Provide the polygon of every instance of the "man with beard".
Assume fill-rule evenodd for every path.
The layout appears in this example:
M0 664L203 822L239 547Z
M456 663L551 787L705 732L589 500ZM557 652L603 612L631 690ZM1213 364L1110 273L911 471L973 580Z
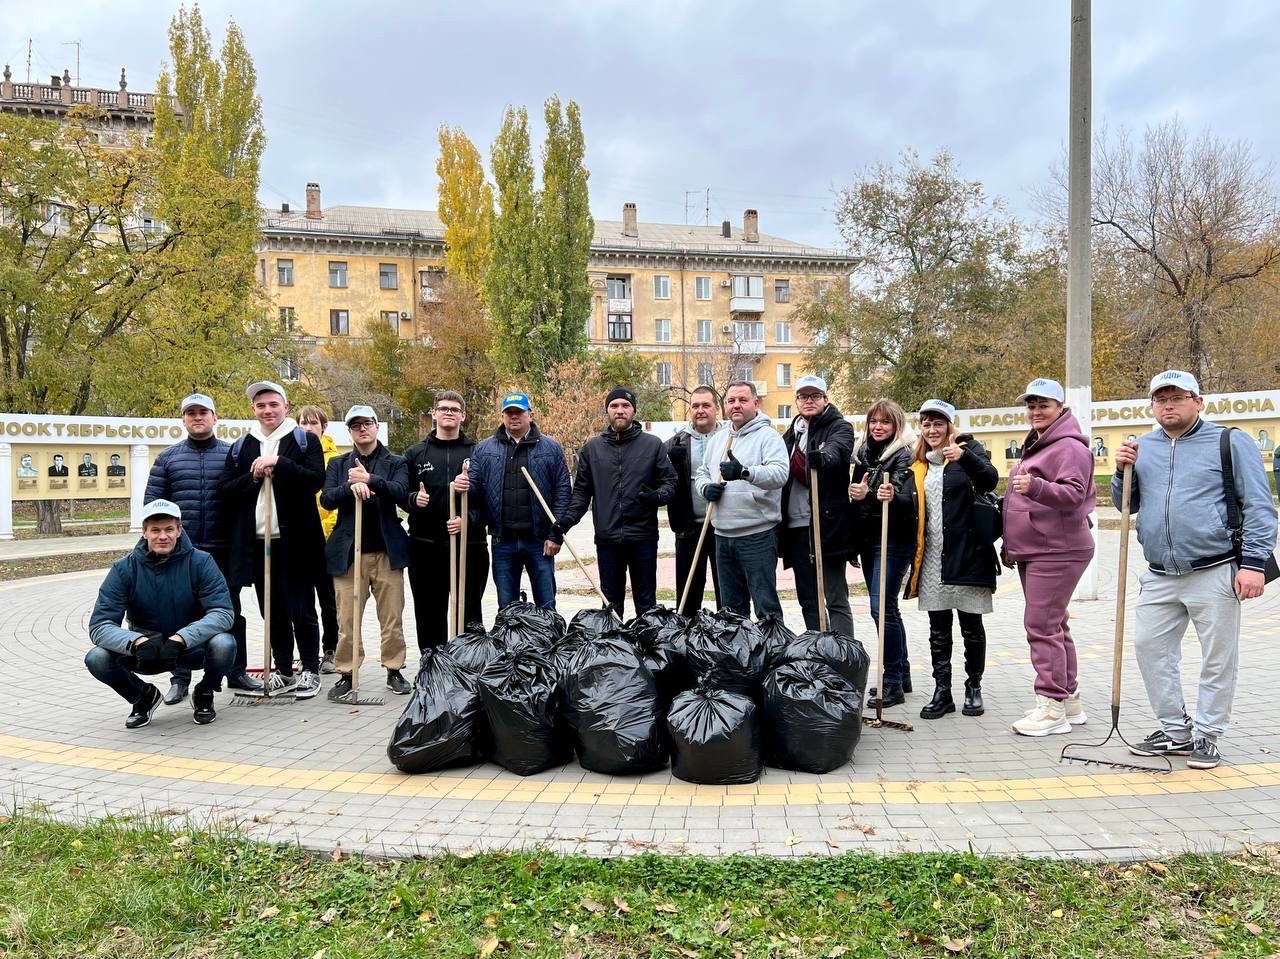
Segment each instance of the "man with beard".
M635 421L636 401L633 391L618 385L606 397L607 428L587 442L578 456L572 496L568 508L557 516L558 525L565 533L579 522L591 505L601 588L612 609L622 618L628 573L631 583L633 604L637 615L656 605L656 574L658 535L657 508L671 500L677 477L661 441Z

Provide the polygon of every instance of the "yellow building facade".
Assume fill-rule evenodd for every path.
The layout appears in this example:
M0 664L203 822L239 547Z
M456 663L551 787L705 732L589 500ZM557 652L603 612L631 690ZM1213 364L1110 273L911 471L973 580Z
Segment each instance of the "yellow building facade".
M620 221L597 220L587 275L593 294L592 314L585 321L589 343L600 349L629 347L652 359L655 382L672 390L672 416L683 417L685 396L696 386L708 383L722 392L731 380L755 382L767 414L778 420L794 414L794 383L808 371L803 354L810 343L807 332L790 317L796 305L825 284L847 284L856 260L759 232L757 211L747 210L740 225L699 226L640 223L634 204L626 204ZM388 324L404 338L426 336L427 310L443 278L443 226L435 212L350 206L321 207L319 186L307 185L307 210L264 214L259 249L259 277L284 322L303 342L315 346L332 338L367 335L371 323Z

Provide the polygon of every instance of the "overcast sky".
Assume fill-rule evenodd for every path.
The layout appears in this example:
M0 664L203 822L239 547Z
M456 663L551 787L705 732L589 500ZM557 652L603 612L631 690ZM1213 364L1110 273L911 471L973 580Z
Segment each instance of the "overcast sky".
M436 128L443 123L461 126L486 156L506 104L527 104L541 140L541 105L549 94L579 101L584 119L593 211L598 218L619 219L624 201L637 202L641 222L703 222L710 187L709 220L741 222L743 208L758 208L761 231L827 247L839 243L833 220L834 192L872 164L892 161L904 149L953 152L965 177L980 180L1020 215L1032 216L1030 193L1061 154L1067 120L1069 13L1068 0L932 0L928 2L742 2L431 0L413 4L208 0L200 6L218 44L228 17L240 24L257 67L268 139L262 174L262 202L303 206L306 181L321 183L324 204L436 207ZM1274 84L1280 5L1268 1L1160 2L1101 0L1093 8L1094 121L1138 129L1179 115L1190 130L1249 140L1265 162L1280 153L1280 85ZM167 52L167 21L177 7L150 0L69 0L57 3L0 0L0 54L24 80L31 37L33 80L76 68L74 40L79 40L82 84L115 89L123 65L133 91L151 91Z

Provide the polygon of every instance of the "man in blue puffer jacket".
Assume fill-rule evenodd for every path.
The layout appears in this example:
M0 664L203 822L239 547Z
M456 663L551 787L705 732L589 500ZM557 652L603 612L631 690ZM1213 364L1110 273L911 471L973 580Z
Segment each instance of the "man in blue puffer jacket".
M520 471L525 466L554 515L561 515L568 507L571 496L570 476L562 447L557 441L540 433L532 418L531 404L525 392L511 392L502 399L503 425L475 447L467 472L460 473L454 483L459 492L470 490L478 495L470 498L469 507L474 509L477 501L482 501L491 538L492 571L500 608L518 600L521 572L527 569L534 601L541 608L555 610L554 558L560 549L564 534L549 520Z
M162 451L152 465L143 502L161 499L174 501L182 509L184 531L196 549L209 553L225 578L229 573L229 533L226 527L224 509L218 490L230 444L215 437L217 418L214 400L205 394L193 393L182 401L180 412L187 434L186 438ZM262 683L246 674L246 622L241 613L239 589L229 592L235 619L231 631L237 642L236 660L226 680L231 688L260 692ZM176 705L187 696L192 671L180 665L175 669L170 686L163 699L165 705Z
M193 548L189 537L183 532L180 507L166 500L154 500L143 506L141 539L134 550L114 563L100 589L90 621L90 638L94 645L84 659L89 672L132 705L124 726L131 730L148 725L161 697L157 688L137 675L170 672L180 665L189 671L203 667L204 675L192 693L194 723L204 725L216 719L213 697L234 660L236 643L229 631L233 618L227 584L209 554Z

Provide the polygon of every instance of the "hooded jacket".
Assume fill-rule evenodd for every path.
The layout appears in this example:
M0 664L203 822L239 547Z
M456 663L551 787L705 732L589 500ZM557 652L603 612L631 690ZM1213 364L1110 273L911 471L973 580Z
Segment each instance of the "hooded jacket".
M144 503L158 498L172 501L181 508L183 529L195 547L203 549L225 549L229 542L224 505L218 493L218 489L230 444L213 436L201 441L189 437L163 450L152 465L144 495Z
M656 542L658 538L657 507L670 501L675 489L677 477L662 442L634 421L620 434L609 427L586 442L578 456L572 494L568 508L556 518L565 532L580 522L588 507L592 507L595 541L605 543ZM650 502L643 502L642 494L649 494Z
M943 465L942 518L943 533L941 582L945 585L972 586L994 589L1000 570L994 546L979 539L974 528L974 510L975 494L993 491L998 483L998 474L988 455L968 433L955 436L955 443L963 451L959 460ZM917 596L925 549L927 510L925 484L929 463L918 459L911 467L917 519L917 540L912 570L903 597L909 599Z
M914 456L913 449L917 438L910 426L904 426L903 430L894 436L876 457L865 432L854 451L852 483L858 484L866 477L869 488L867 496L861 501L851 500L849 508L854 516L855 548L862 552L880 548L882 503L876 497L876 489L886 481L894 486L894 497L889 503L889 549L908 550L915 548L917 517L911 466Z
M668 504L668 522L673 533L678 537L697 536L700 532L707 503L696 491L693 480L697 467L705 458L707 444L713 434L726 427L722 420L711 433L701 434L688 422L678 432L664 443L664 447L676 473L676 483L675 490Z
M1067 553L1091 555L1095 547L1088 518L1096 507L1096 490L1093 476L1094 460L1089 441L1070 409L1064 407L1060 416L1041 432L1029 431L1023 445L1023 457L1010 476L1027 473L1032 478L1026 494L1018 493L1010 483L1003 502L1004 552L1010 561L1031 560Z
M805 442L806 470L817 470L823 559L841 559L857 551L852 541L853 518L848 507L849 470L854 442L853 428L834 404L829 405L807 425L808 438ZM801 432L797 430L801 418L796 416L782 438L790 459ZM793 483L789 474L781 495L781 515L786 517L791 494L798 488L807 497L810 491ZM811 553L813 548L811 519L809 531ZM784 568L788 565L784 551Z
M150 553L145 539L140 539L132 551L114 562L101 586L90 620L90 638L94 645L122 654L128 653L129 644L141 633L160 633L166 636L181 635L189 650L200 649L216 635L230 631L233 621L231 597L226 582L210 554L194 548L184 529L173 552L165 558ZM128 627L121 626L127 617Z
M767 415L758 413L738 430L723 430L713 434L707 445L706 456L696 475L695 484L700 495L705 495L706 486L722 482L719 464L723 460L729 443L733 442L732 455L748 469L748 477L728 482L714 512L712 525L719 537L738 538L774 529L781 520L781 490L789 476L786 446Z
M1130 505L1137 514L1137 534L1146 559L1154 572L1178 576L1234 559L1224 495L1220 439L1224 427L1199 418L1188 431L1176 439L1161 430L1139 436ZM1256 444L1238 429L1231 434L1232 466L1243 525L1242 567L1262 572L1276 544L1277 517L1264 467ZM1119 508L1122 492L1122 474L1114 475L1111 486L1112 500Z

